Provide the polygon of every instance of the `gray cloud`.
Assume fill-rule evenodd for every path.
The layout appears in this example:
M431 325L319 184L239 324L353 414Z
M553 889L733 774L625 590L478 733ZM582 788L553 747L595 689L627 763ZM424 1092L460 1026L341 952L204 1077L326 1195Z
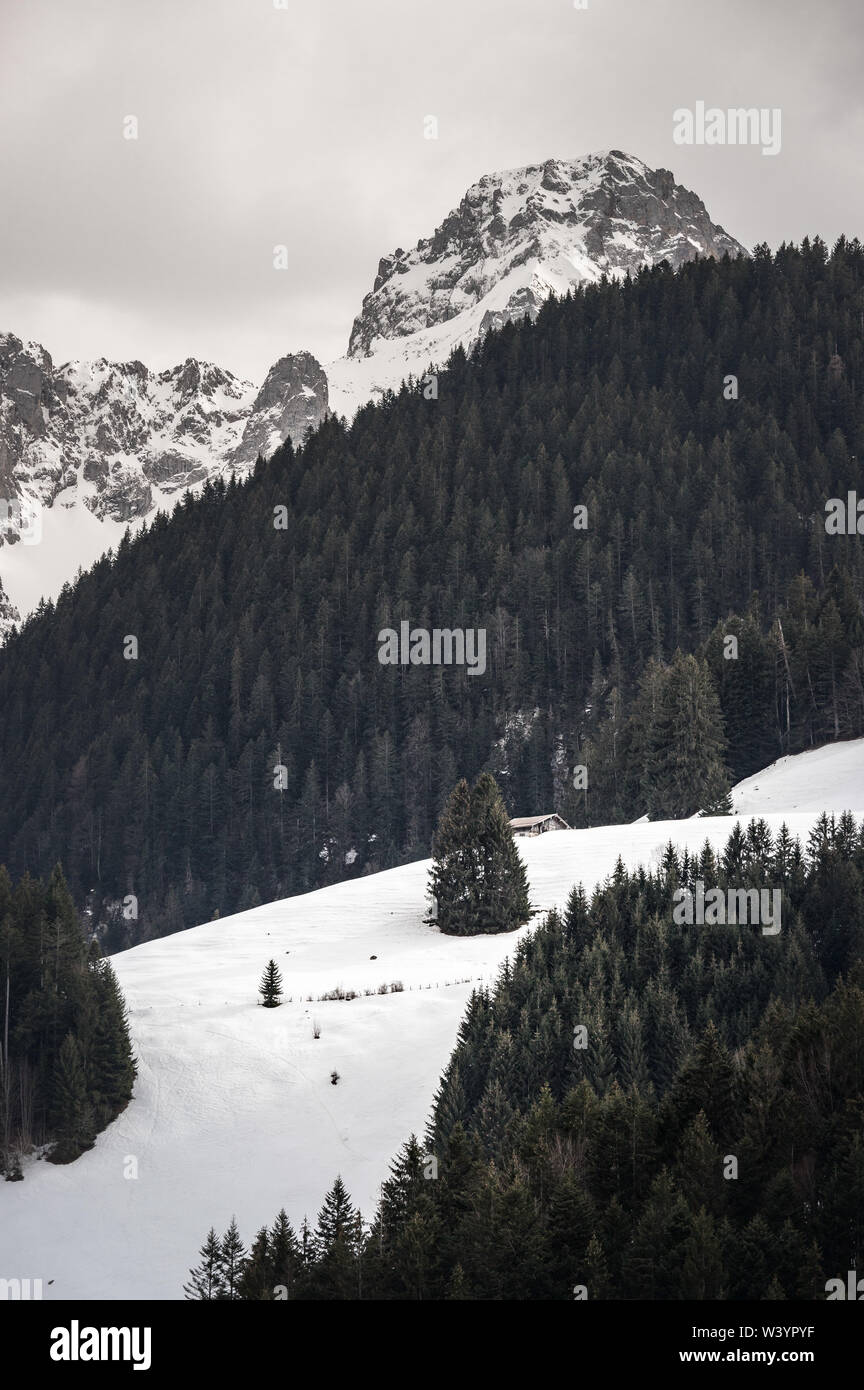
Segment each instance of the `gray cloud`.
M566 0L321 0L278 8L269 0L0 0L0 190L0 327L41 340L58 361L74 356L138 357L159 369L191 355L212 359L257 381L284 352L306 347L325 361L344 351L351 323L383 254L429 233L477 177L495 169L617 146L667 169L703 196L713 218L746 243L861 234L864 194L856 171L864 130L860 79L863 29L857 0L813 4L795 0L589 0L585 11ZM770 159L751 147L678 147L672 141L672 111L703 99L708 105L782 108L782 153ZM289 269L273 270L272 247L288 246ZM123 118L139 119L139 140L123 139ZM423 139L423 118L437 116L439 139Z

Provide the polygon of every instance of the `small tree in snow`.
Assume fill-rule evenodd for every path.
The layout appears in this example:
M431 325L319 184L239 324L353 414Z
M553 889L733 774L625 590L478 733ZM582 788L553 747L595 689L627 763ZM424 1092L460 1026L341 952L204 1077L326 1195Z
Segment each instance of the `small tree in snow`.
M277 1007L281 1003L282 987L281 975L275 960L271 959L264 971L259 989L263 999L263 1006L267 1008Z

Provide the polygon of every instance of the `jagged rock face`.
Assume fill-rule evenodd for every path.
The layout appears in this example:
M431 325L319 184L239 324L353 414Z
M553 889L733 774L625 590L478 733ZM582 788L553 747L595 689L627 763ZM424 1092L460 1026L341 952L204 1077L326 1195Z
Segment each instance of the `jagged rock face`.
M124 523L145 516L158 505L170 505L171 496L228 470L253 463L258 451L272 452L287 436L299 442L306 428L322 419L327 409L326 381L319 364L308 352L284 358L273 368L257 397L253 385L214 365L191 360L156 375L139 362L73 362L56 369L44 347L0 334L0 497L31 496L50 507L61 492L65 504L79 498L96 517Z
M153 484L165 495L199 482L220 465L239 439L255 394L251 385L216 367L192 361L160 374L151 373L142 363L76 362L55 368L46 349L8 334L0 336L0 481L10 496L27 495L50 507L61 492L74 487L95 517L126 521L146 515L157 504Z
M459 339L466 347L489 328L526 314L533 315L550 292L564 293L573 284L625 273L667 259L675 268L698 255L747 254L744 247L711 221L700 198L675 182L669 170L651 170L643 162L617 150L568 161L556 161L486 176L473 186L433 235L407 252L400 248L380 261L375 281L352 328L347 356L357 358L376 354L385 342L421 332L432 347L430 330L461 317L465 328Z
M258 455L269 457L287 437L299 443L308 429L315 427L326 415L328 407L328 383L323 369L311 354L302 352L281 358L271 369L254 402L239 444L231 454L231 463L238 467L254 463Z
M61 583L117 541L126 524L136 525L158 508L169 510L178 495L224 473L249 471L259 453L270 454L288 437L296 443L328 412L327 382L319 363L308 352L284 357L271 370L261 390L217 366L192 359L168 371L153 373L140 362L72 362L56 369L48 352L39 344L25 343L11 334L0 334L0 518L0 578L7 586L0 596L0 641L44 592L54 597ZM17 545L23 537L7 519L20 507L19 499L41 505L45 538Z
M17 609L9 600L1 580L0 583L0 636L6 636L14 624L20 623L20 615Z

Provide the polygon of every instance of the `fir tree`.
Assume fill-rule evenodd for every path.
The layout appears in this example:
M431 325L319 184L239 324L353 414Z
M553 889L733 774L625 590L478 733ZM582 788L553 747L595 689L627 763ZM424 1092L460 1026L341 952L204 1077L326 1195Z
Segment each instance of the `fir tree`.
M477 885L470 826L471 801L468 784L463 778L454 787L439 822L433 841L433 865L430 875L429 890L433 907L432 918L443 932L462 935L469 934L476 898Z
M466 782L457 783L441 819L433 844L434 861L430 876L430 893L436 905L435 919L441 930L449 934L469 935L508 931L524 923L530 915L526 872L514 840L500 792L491 774L482 774L470 793Z
M72 1033L67 1033L60 1048L54 1072L52 1093L52 1127L57 1139L50 1155L52 1163L68 1163L93 1146L93 1117L87 1094L84 1066L78 1042Z
M246 1254L236 1222L236 1218L232 1218L231 1222L223 1238L219 1248L219 1266L222 1284L222 1290L219 1296L223 1301L238 1301L241 1296L241 1282L246 1261Z
M269 1271L272 1284L275 1288L287 1290L287 1298L293 1297L295 1285L299 1273L300 1259L297 1238L284 1208L278 1214L269 1234L268 1242Z
M92 1100L98 1119L103 1123L115 1117L129 1103L136 1074L125 1004L113 968L108 960L100 960L93 966L97 984L96 997L97 1013L93 1038L88 1061L88 1079Z
M728 801L729 781L724 760L727 745L723 729L720 706L707 665L679 650L675 654L671 667L664 673L659 692L659 702L647 734L643 776L648 812L653 819L681 819L700 811L722 815L732 809Z
M238 1298L244 1301L268 1301L274 1298L274 1282L272 1274L272 1260L269 1245L269 1235L266 1227L262 1227L258 1232L250 1248L248 1258L244 1261L238 1284Z
M484 772L478 779L470 795L469 833L474 849L477 877L477 896L473 928L473 933L488 933L512 930L526 922L530 914L527 874L516 844L498 785L490 774Z
M183 1286L186 1300L218 1300L224 1298L224 1286L221 1245L214 1229L212 1227L200 1251L201 1263L190 1270L190 1281Z
M358 1296L360 1247L358 1218L360 1213L353 1207L341 1177L337 1177L326 1196L318 1217L314 1240L314 1263L307 1276L306 1286L312 1297L332 1299L350 1299Z
M268 1008L278 1007L281 1003L282 987L281 974L275 961L271 958L263 973L259 991L263 999L263 1007Z

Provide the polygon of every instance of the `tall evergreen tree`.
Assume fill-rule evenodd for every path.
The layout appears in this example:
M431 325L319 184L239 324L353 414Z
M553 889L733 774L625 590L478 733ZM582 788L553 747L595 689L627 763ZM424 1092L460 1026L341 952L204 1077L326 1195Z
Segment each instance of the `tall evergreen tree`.
M219 1249L219 1266L222 1284L222 1290L219 1296L223 1301L238 1301L241 1296L241 1282L246 1261L246 1253L235 1218L233 1216L231 1222L221 1242Z
M54 1071L52 1093L52 1128L57 1137L50 1155L51 1161L57 1163L68 1163L93 1146L94 1128L93 1116L87 1093L84 1065L78 1043L73 1033L67 1033L60 1048Z
M430 874L430 893L436 906L435 918L441 930L448 934L471 935L508 931L525 923L530 914L527 876L514 839L500 791L492 775L483 773L469 792L467 782L461 781L454 790L442 816L433 844L434 863Z
M277 1007L281 1004L282 986L281 974L275 960L271 959L268 963L263 973L259 988L264 1008L270 1008Z
M199 1301L220 1300L224 1295L224 1284L222 1266L221 1244L214 1229L211 1228L205 1241L200 1250L200 1264L190 1270L190 1281L183 1286L186 1299Z

